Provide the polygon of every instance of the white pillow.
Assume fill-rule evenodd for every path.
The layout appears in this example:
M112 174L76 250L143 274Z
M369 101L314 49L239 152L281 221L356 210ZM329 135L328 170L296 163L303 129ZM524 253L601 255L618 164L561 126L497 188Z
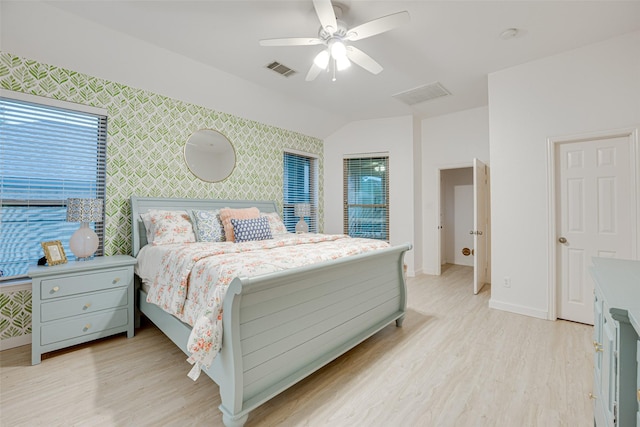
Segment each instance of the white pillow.
M147 241L154 245L158 245L178 243L191 243L196 241L195 235L193 229L189 216L186 211L178 211L156 210L151 209L146 214L140 214L147 231Z
M272 235L285 234L289 232L277 212L268 212L270 213L261 212L259 216L265 217L268 219Z

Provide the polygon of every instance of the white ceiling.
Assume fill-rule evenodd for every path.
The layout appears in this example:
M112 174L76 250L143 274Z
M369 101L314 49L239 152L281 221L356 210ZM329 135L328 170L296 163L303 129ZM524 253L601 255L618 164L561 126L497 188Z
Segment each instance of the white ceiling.
M166 1L56 1L48 3L63 10L211 66L325 111L340 115L347 121L412 114L427 117L487 105L487 77L489 73L640 29L640 1L384 1L340 0L344 10L343 19L349 27L395 12L408 10L412 21L406 26L354 43L383 66L385 71L375 76L354 65L339 74L333 83L329 75L321 74L314 82L306 82L305 77L314 57L323 46L287 47L260 47L257 41L264 38L295 37L316 37L319 25L311 0L271 1ZM435 82L441 82L453 95L429 101L410 107L392 98L393 94ZM299 72L295 76L286 78L266 69L265 65L275 60ZM499 39L500 32L512 27L520 29L519 36L509 40Z

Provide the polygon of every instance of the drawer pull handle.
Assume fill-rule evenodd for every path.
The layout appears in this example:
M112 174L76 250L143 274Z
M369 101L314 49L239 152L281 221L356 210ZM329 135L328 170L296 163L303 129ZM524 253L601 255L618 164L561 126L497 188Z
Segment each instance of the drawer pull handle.
M117 284L121 279L118 277L116 278L112 281L112 284Z
M91 328L91 324L89 323L85 325L83 329L84 332L85 330L85 332L89 330Z
M91 303L87 302L89 303L85 303L83 307L83 310L86 310L91 307Z
M593 393L590 392L588 396L589 396L589 398L593 400L597 399L597 395L596 397Z
M53 293L58 292L60 288L57 286L56 286L52 288L51 292Z

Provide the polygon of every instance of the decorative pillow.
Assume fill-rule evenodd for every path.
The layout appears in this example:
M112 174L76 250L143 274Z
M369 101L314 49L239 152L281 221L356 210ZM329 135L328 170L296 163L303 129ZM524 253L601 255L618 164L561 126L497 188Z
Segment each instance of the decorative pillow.
M249 219L258 218L260 213L257 207L250 207L252 208L236 209L226 208L220 209L219 214L220 220L224 228L226 241L230 242L234 242L234 232L233 227L231 223L231 219Z
M151 221L151 216L149 212L145 212L147 213L140 214L140 217L143 222L145 226L146 233L147 243L150 244L153 242L153 225Z
M151 229L152 235L152 240L153 245L159 245L177 243L191 243L196 241L192 225L190 221L189 216L185 211L176 211L148 210L151 225L147 230Z
M235 239L236 242L240 242L262 240L273 239L268 219L265 217L257 217L259 218L247 219L237 219L233 218L230 220L233 227Z
M208 242L221 242L225 240L225 232L219 217L219 210L192 210L192 214L196 237L197 241Z
M277 212L262 213L261 211L260 216L268 219L271 230L272 235L287 234L285 233L289 233Z

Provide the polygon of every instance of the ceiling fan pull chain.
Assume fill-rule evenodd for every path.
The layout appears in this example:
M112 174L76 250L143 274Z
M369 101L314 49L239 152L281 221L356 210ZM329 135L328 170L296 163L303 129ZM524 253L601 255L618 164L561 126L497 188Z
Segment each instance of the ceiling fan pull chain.
M332 81L336 81L336 61L335 58L332 62L333 66L332 69L333 67L333 74Z

